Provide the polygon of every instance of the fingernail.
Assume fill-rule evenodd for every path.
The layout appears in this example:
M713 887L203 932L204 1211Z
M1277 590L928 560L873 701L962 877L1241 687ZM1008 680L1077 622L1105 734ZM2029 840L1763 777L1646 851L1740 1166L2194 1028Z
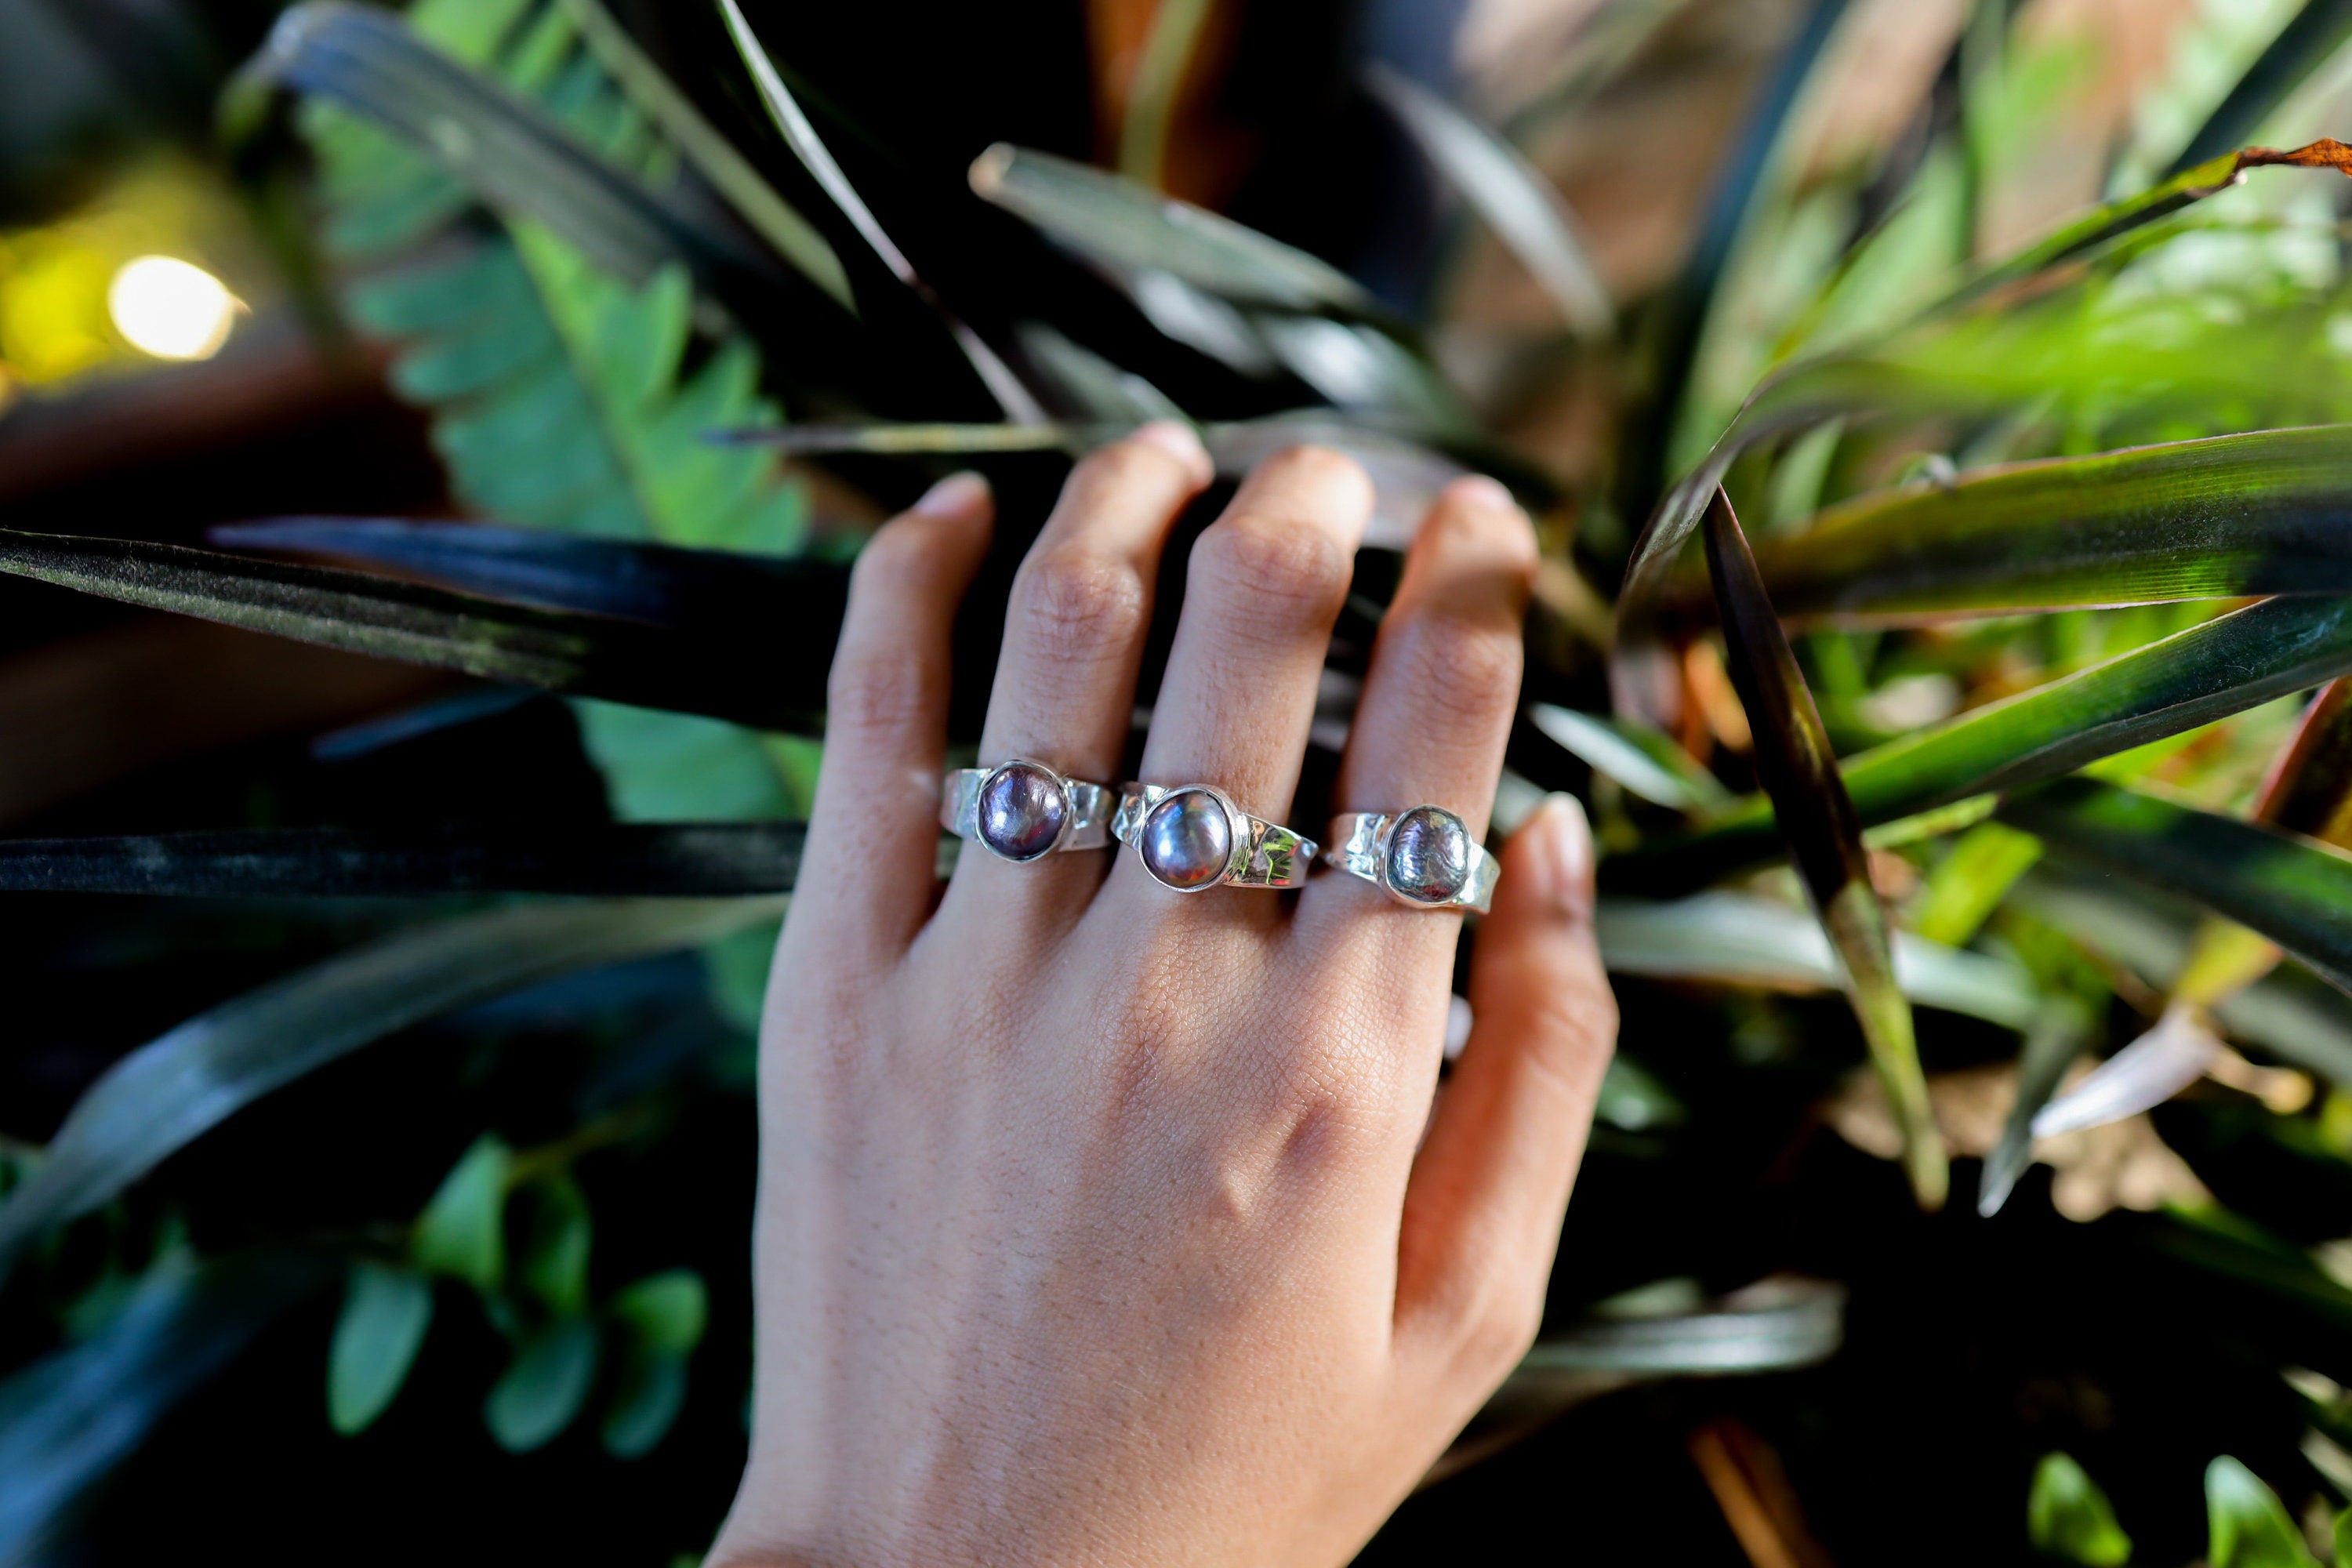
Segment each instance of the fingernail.
M910 509L914 512L931 517L956 518L976 514L990 502L991 489L987 480L977 472L966 470L953 474L933 485Z
M1455 501L1487 510L1517 510L1517 502L1507 488L1488 475L1470 474L1453 481L1449 488Z
M1214 465L1196 433L1189 425L1174 420L1158 420L1144 425L1133 432L1132 439L1156 447L1167 453L1182 464L1197 484L1205 485L1214 478Z
M1572 795L1553 794L1547 802L1555 820L1548 826L1554 901L1562 911L1580 917L1591 915L1593 897L1593 851L1589 819L1580 802Z

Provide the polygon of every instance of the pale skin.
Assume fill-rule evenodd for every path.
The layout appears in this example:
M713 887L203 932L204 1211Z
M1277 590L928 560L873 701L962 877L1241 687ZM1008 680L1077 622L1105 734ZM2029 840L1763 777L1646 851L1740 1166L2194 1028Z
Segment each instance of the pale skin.
M782 938L761 1041L753 1437L745 1479L710 1562L832 1568L958 1564L1344 1564L1413 1485L1531 1342L1616 1018L1591 932L1591 846L1580 811L1555 798L1513 835L1470 972L1475 1029L1441 1096L1438 1080L1461 915L1405 909L1359 879L1326 870L1297 894L1225 887L1181 896L1155 883L1131 850L1059 854L1015 866L968 847L942 896L933 885L953 617L993 523L986 487L959 477L881 530L860 558L833 677L826 750L798 893ZM1178 633L1137 776L1159 784L1213 783L1261 817L1286 820L1307 738L1318 675L1373 492L1347 458L1305 447L1265 461L1192 549ZM1212 473L1190 432L1161 425L1083 460L1017 576L980 757L1035 757L1079 779L1117 780L1164 540ZM1339 778L1336 810L1445 805L1484 835L1520 679L1520 626L1538 553L1530 524L1498 486L1470 479L1444 492L1419 532L1376 649Z

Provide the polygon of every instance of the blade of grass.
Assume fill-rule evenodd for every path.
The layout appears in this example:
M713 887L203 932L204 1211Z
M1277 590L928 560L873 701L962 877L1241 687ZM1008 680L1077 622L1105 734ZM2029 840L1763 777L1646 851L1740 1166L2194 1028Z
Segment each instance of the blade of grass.
M1043 422L1045 412L1014 373L973 331L950 311L892 240L853 186L793 95L734 0L719 0L730 35L751 76L760 98L790 149L890 272L937 314L1008 418L1020 423Z
M1857 353L1793 365L1761 385L1702 461L1661 497L1633 546L1618 603L1617 646L1612 663L1612 683L1620 710L1664 721L1675 715L1676 688L1666 679L1657 612L1679 556L1734 461L1758 443L1801 429L1832 415L1861 410L1901 412L1940 404L1957 411L1970 396L1966 385L1929 390L1909 373ZM2252 147L2220 158L2137 195L2103 206L1958 287L1920 314L1922 319L1945 314L1985 295L2085 256L2126 234L2233 184L2249 168L2275 165L2328 168L2352 174L2352 147L2326 139L2290 152ZM1990 408L2000 405L1990 388L1979 388L1978 400Z
M1766 536L1755 552L1774 605L1789 622L1877 626L1956 616L2266 595L2352 592L2352 425L2252 433L2012 465L1861 497L1822 512L1802 530ZM1679 597L1696 598L1696 580L1686 579Z
M1727 805L1731 797L1724 785L1664 733L1632 721L1614 720L1540 702L1528 708L1528 718L1541 732L1591 767L1643 799L1679 811Z
M603 824L576 826L502 826L493 830L450 826L407 830L328 828L251 829L127 837L0 840L0 891L107 893L216 898L420 897L525 892L604 897L727 898L789 892L795 879L803 834L803 823Z
M51 1562L79 1502L138 1448L172 1410L233 1363L265 1328L333 1278L322 1260L291 1254L233 1258L195 1264L180 1253L147 1271L119 1311L89 1336L16 1371L0 1383L0 1563L26 1565Z
M1612 973L1801 992L1838 987L1842 983L1839 963L1822 929L1780 902L1725 891L1667 901L1604 898L1598 906L1596 930L1605 963ZM2028 1028L2044 1005L2031 976L2012 960L1950 948L1897 931L1892 938L1895 976L1911 1001L2016 1029Z
M1118 141L1118 167L1122 175L1151 188L1164 187L1165 163L1171 128L1177 100L1212 8L1212 0L1156 0L1145 40L1136 60Z
M1981 708L1845 760L1840 772L1864 824L1886 822L1976 795L2016 789L2352 672L2352 603L2333 599L2270 599L2244 607L2045 686ZM1697 833L1611 858L1601 868L1607 885L1667 890L1691 886L1772 853L1773 807L1764 796L1750 795L1703 824Z
M2168 173L2175 175L2216 158L2260 132L2263 122L2315 71L2327 63L2352 36L2352 0L2306 0L2186 144Z
M1927 1210L1939 1209L1948 1192L1948 1158L1930 1108L1909 1007L1895 977L1885 910L1872 882L1859 819L1843 782L1821 718L1764 589L1727 496L1719 490L1706 518L1706 544L1727 647L1727 665L1755 737L1755 766L1810 900L1841 962L1846 990L1904 1142L1904 1163L1918 1203Z
M439 1015L567 972L703 943L777 915L783 900L546 903L502 909L404 930L199 1014L120 1060L75 1103L34 1175L0 1203L0 1278L33 1239L111 1199L173 1153L263 1096L358 1048Z
M1022 218L1071 248L1098 262L1129 272L1165 271L1224 300L1307 312L1373 313L1373 300L1362 287L1327 262L1202 208L1161 195L1128 179L1049 154L999 142L983 152L971 166L970 184L980 196Z
M246 73L247 81L273 83L334 101L433 158L492 206L535 218L632 284L643 284L666 264L682 260L719 293L781 276L764 256L736 235L707 222L669 195L655 191L587 147L538 106L439 53L414 36L398 17L373 8L322 0L287 11Z
M1567 324L1580 337L1597 341L1613 332L1616 316L1606 288L1580 235L1575 216L1555 187L1511 145L1432 91L1384 64L1375 61L1366 71L1367 85L1411 134L1423 152L1552 298Z
M846 599L846 568L842 563L583 537L544 530L393 519L297 516L216 526L207 531L208 541L229 549L323 557L413 574L443 587L561 610L670 625L805 624L812 619L837 627Z
M653 119L666 136L757 234L844 307L855 311L854 294L838 257L825 238L774 190L734 145L704 117L598 0L559 0L589 47L633 102Z
M2058 780L2011 798L2000 807L2000 818L2042 838L2053 853L2137 885L2186 899L2263 935L2336 986L2352 993L2352 854L2288 833L2084 778Z
M103 597L342 649L521 685L780 728L808 728L817 723L834 628L790 625L710 628L708 636L670 626L509 605L358 573L263 561L169 545L0 531L0 571Z
M2055 1091L2080 1052L2089 1022L2079 1005L2065 998L2053 998L2043 1015L2027 1029L2018 1065L2017 1097L1997 1143L1985 1158L1977 1202L1979 1214L1987 1218L1999 1212L2031 1163L2034 1119Z

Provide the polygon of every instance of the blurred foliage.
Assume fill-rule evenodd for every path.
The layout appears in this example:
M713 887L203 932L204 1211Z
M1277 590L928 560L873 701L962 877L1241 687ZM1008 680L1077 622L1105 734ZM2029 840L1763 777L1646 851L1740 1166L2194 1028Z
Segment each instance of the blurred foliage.
M121 952L194 955L253 925L259 991L176 990L58 1125L13 1112L0 1151L0 1454L51 1457L0 1474L0 1562L145 1546L142 1525L88 1499L197 1496L206 1433L230 1428L331 1498L385 1498L417 1476L526 1520L568 1496L583 1542L661 1558L708 1540L743 1442L751 1032L808 798L844 566L871 521L954 464L987 470L1008 524L959 629L956 743L972 743L1011 570L1075 448L1171 412L1200 423L1225 477L1302 436L1357 453L1382 494L1331 664L1349 689L1423 500L1455 472L1493 472L1537 515L1547 552L1497 833L1551 789L1584 796L1605 850L1600 931L1626 1016L1538 1346L1366 1561L1508 1553L1517 1529L1627 1560L2293 1563L2332 1559L2352 1489L2352 300L2346 269L2347 7L2324 0L2117 7L2084 0L1602 0L1590 6L1475 6L1455 30L1401 4L1318 11L1108 0L1009 21L940 6L907 18L583 0L418 0L403 9L296 6L225 94L219 159L269 243L204 251L219 224L123 161L190 121L162 89L148 130L110 133L110 205L24 205L0 247L0 355L25 382L66 375L115 352L91 288L131 247L194 256L266 305L316 275L425 423L465 522L291 519L216 533L228 551L0 534L0 569L121 599L495 679L339 747L425 756L487 798L515 757L585 756L611 820L313 826L0 846L14 900L121 891ZM228 38L203 99L259 34L230 6L190 23ZM1336 759L1318 743L1293 818L1318 818Z

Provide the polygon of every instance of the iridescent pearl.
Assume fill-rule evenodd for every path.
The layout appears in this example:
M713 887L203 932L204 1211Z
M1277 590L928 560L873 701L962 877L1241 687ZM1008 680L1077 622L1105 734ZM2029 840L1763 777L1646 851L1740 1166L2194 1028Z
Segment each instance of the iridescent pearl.
M1181 891L1212 885L1224 875L1234 847L1232 824L1222 803L1204 790L1187 788L1165 797L1146 817L1139 838L1140 856L1147 869L1162 883Z
M1050 851L1060 837L1070 812L1067 797L1057 779L1049 771L1032 763L1013 763L996 769L982 784L977 803L976 826L980 840L999 855L1014 861L1031 861Z
M1404 813L1391 830L1385 873L1391 889L1418 903L1443 903L1456 897L1469 880L1472 840L1465 825L1451 814L1434 806L1420 806Z

